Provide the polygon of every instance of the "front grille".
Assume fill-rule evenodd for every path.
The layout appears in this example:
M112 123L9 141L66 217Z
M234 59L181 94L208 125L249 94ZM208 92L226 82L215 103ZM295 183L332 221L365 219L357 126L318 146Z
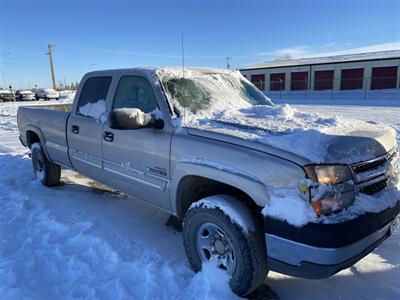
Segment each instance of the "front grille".
M358 165L352 167L355 174L357 174L369 171L377 168L384 165L388 159L387 157L386 157L379 160L364 164Z
M371 195L376 193L386 188L388 185L389 180L388 179L384 179L384 180L379 181L372 184L364 187L359 190L360 193Z
M375 169L379 168L379 167L384 165L387 161L390 161L395 157L396 153L397 152L391 152L393 153L389 153L387 156L383 157L380 159L370 162L363 163L354 165L352 167L354 173L357 174L369 171Z
M365 194L371 195L376 193L384 189L388 186L391 179L393 167L393 162L390 162L396 157L396 153L397 152L393 151L378 159L352 165L351 167L358 183L360 187L358 191Z

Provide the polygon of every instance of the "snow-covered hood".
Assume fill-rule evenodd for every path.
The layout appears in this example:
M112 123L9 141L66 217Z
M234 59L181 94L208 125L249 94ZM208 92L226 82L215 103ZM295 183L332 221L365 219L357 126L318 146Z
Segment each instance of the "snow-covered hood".
M211 131L233 136L250 141L264 144L299 156L313 163L353 163L372 159L385 153L396 147L396 133L394 129L382 123L368 122L340 117L327 118L320 115L301 112L288 105L266 106L252 106L247 108L219 111L207 116L197 117L191 116L183 125L200 129L204 132Z

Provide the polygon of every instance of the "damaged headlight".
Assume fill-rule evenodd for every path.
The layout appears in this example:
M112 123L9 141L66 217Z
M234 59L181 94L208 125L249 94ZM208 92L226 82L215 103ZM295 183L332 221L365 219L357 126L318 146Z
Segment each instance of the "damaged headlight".
M309 165L304 167L306 171L308 178L313 180L321 184L328 185L334 185L345 182L352 179L352 174L348 165Z
M310 165L305 167L308 179L301 180L299 188L302 198L310 202L317 215L328 214L343 209L343 202L339 199L344 188L344 183L352 180L352 173L349 167L345 165Z

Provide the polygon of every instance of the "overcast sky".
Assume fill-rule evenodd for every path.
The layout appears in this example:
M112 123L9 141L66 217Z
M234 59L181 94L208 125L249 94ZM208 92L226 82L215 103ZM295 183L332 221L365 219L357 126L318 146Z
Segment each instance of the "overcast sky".
M23 0L2 0L0 23L0 67L7 83L17 88L33 87L35 83L41 87L51 86L51 80L47 49L48 42L54 44L54 56L56 79L63 82L79 81L85 72L96 69L142 66L181 65L181 32L184 36L185 61L187 65L200 66L225 67L225 56L230 56L232 69L289 55L293 58L395 49L400 49L400 1L372 0L346 0L238 1L141 1L61 0L45 1ZM4 84L0 77L0 87Z

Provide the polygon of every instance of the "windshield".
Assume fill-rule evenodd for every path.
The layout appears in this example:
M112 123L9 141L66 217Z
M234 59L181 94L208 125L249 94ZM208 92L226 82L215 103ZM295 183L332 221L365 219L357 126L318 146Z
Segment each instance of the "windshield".
M244 78L239 72L229 71L210 73L190 70L185 72L185 77L182 77L182 71L178 72L171 72L164 75L161 79L163 85L169 97L172 101L175 109L182 113L183 110L188 111L193 114L209 114L218 111L227 109L244 108L256 105L264 105L273 106L273 103L261 92Z

